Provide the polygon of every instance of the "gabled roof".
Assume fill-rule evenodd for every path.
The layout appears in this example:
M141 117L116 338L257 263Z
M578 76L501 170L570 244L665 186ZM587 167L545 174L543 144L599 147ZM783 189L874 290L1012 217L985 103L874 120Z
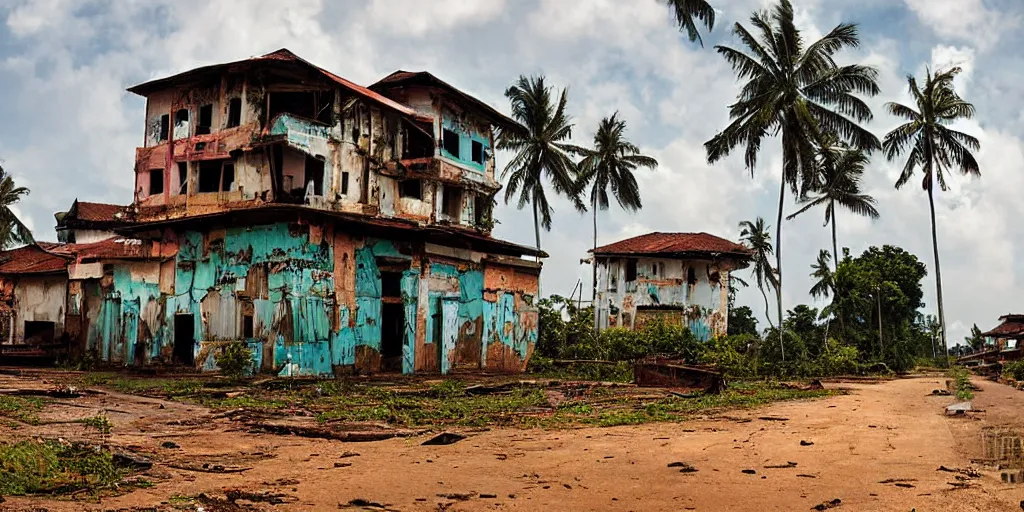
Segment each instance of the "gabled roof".
M147 247L140 240L121 237L113 237L96 242L77 244L58 244L46 249L49 253L76 258L80 261L102 259L147 259L151 257L147 252Z
M517 123L488 104L466 93L443 81L429 72L424 71L414 72L400 70L392 73L369 87L374 90L383 90L406 85L417 85L438 87L446 90L459 98L472 104L486 115L493 124L500 125L513 124Z
M112 226L122 224L126 221L120 214L126 207L121 205L102 203L84 202L76 200L68 211L54 214L57 221L58 228L67 227L76 227L86 225L99 225Z
M1000 317L1001 324L995 328L982 334L983 336L997 338L1006 338L1013 339L1024 338L1024 314L1009 314Z
M30 274L51 274L65 272L71 258L49 252L43 247L52 247L60 245L42 242L38 244L33 244L10 250L0 252L0 274L15 274L19 275Z
M748 259L752 252L744 246L707 233L673 233L655 232L620 241L600 247L589 252L599 255L655 255L670 256L693 255L728 255Z
M226 71L243 71L259 65L272 65L276 63L291 63L307 67L329 80L356 94L403 114L409 116L416 116L416 111L411 108L332 73L299 57L285 47L276 51L260 56L233 62L205 66L197 68L164 78L148 81L128 88L127 91L143 96L147 96L155 92L177 84L188 82L205 76L221 74Z

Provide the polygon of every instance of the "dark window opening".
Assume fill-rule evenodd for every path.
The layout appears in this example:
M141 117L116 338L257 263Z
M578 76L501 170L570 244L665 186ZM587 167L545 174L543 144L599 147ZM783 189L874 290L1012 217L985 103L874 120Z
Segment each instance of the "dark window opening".
M445 151L456 158L460 158L460 144L459 135L455 132L448 129L444 129L442 135L442 146Z
M418 199L422 199L422 181L418 179L412 179L410 180L404 180L400 182L400 197L405 197Z
M186 109L179 109L175 115L175 124L176 126L180 124L187 123L189 120L189 111Z
M687 270L687 283L690 285L694 285L697 283L697 279L695 269L696 268L690 267Z
M460 215L462 204L462 190L461 188L448 185L444 185L442 196L442 209L444 214L454 219L458 219Z
M231 98L229 101L228 117L226 127L236 127L240 125L241 117L241 110L242 102L241 98Z
M658 274L658 265L659 264L656 263L652 264L652 274L653 276L657 276Z
M197 136L211 133L213 112L213 104L208 104L206 105L202 105L199 109L198 120L195 132Z
M328 124L332 124L332 109L334 93L329 91L299 92L274 92L269 94L269 120L282 113L287 113Z
M193 315L189 314L177 314L174 319L173 357L177 363L190 366L194 366L194 348L195 344L194 333L195 328Z
M480 194L478 194L475 199L475 224L479 226L483 226L491 222L492 212L493 205L490 197Z
M188 166L187 162L179 162L178 165L179 189L179 194L184 195L188 193Z
M163 114L160 119L160 123L159 141L167 141L169 134L169 114Z
M254 320L252 315L244 315L242 320L242 324L243 338L250 339L254 337Z
M404 128L402 131L402 159L423 158L434 156L434 148L435 146L433 138L429 136L420 130L413 128Z
M24 324L24 339L26 344L40 345L41 344L52 344L55 339L55 323L47 321L26 321Z
M629 259L626 261L625 276L625 281L630 282L635 281L637 277L637 261L634 259Z
M472 161L476 163L483 164L484 162L484 158L483 143L476 141L472 141Z
M198 193L220 192L221 179L222 161L215 160L203 161L199 162Z
M305 168L304 166L305 181L304 186L307 194L311 193L315 196L323 196L323 188L325 161L307 155L305 159Z
M381 318L381 372L398 372L402 370L402 355L405 321L405 309L402 304L382 303Z
M149 195L153 195L162 194L164 190L164 173L163 169L153 169L148 172L149 176Z
M349 183L349 171L343 171L341 175L341 195L348 195Z
M235 171L233 163L225 162L222 169L222 186L221 191L231 191L235 181Z
M382 297L401 297L401 283L402 273L395 271L383 271L380 273L381 277L381 293Z

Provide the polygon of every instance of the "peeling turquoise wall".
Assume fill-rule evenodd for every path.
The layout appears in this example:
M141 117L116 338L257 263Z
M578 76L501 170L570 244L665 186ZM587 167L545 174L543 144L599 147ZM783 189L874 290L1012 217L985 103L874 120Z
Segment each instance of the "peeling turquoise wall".
M489 135L461 121L453 116L451 112L443 111L441 123L442 128L455 132L459 137L459 155L450 153L442 147L440 151L442 155L455 160L468 167L481 173L485 172L485 166L488 155L492 154ZM483 162L479 163L472 160L472 145L474 141L483 145Z

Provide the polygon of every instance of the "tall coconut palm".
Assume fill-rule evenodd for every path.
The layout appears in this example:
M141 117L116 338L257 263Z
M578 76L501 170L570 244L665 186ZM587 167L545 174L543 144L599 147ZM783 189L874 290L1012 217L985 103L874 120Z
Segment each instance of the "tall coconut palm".
M780 285L776 289L777 309L780 325L783 317L781 231L786 188L790 187L794 193L802 190L802 182L811 179L815 168L814 141L819 140L820 133L834 133L854 147L869 150L880 147L877 138L858 124L872 118L871 110L855 93L874 96L879 92L876 69L860 65L837 66L833 57L840 49L859 46L857 27L853 24L840 24L820 39L807 45L795 25L793 8L789 0L782 0L770 10L754 13L749 20L760 35L756 36L740 23L734 25L733 32L743 44L745 51L719 45L715 49L730 63L739 79L746 79L736 102L729 107L731 124L705 144L709 163L715 163L743 145L746 166L753 175L762 143L767 136L780 135L783 155L775 245L776 268Z
M34 242L33 236L28 228L11 209L24 196L29 194L29 189L16 186L12 177L0 165L0 248L5 249L18 245Z
M811 267L813 271L810 276L816 280L809 292L813 298L825 297L826 298L833 294L835 289L834 274L830 266L831 255L826 249L820 250L816 261Z
M550 181L556 193L566 195L578 210L585 212L586 208L580 199L576 181L576 166L567 152L573 148L565 142L570 138L573 126L570 116L566 113L567 93L563 88L555 102L552 88L546 85L544 77L526 77L521 75L516 82L505 91L505 96L510 100L512 116L518 123L499 129L497 149L512 151L514 154L500 176L507 181L505 196L506 205L519 191L518 208L522 209L527 203L532 204L537 248L540 251L540 227L550 231L553 210L548 201L545 189L545 178Z
M756 284L760 290L764 299L766 317L770 327L774 328L771 318L770 309L766 288L776 288L778 284L776 273L771 262L773 250L771 242L770 228L766 224L762 217L758 217L753 221L742 221L739 225L741 232L741 240L752 253L752 273Z
M582 191L588 186L590 187L590 204L593 214L593 248L597 249L598 229L598 210L607 210L609 206L609 188L621 208L633 212L643 208L638 185L633 173L638 167L657 168L658 162L654 158L640 154L640 149L625 137L626 125L625 121L617 118L617 111L609 118L604 118L600 123L593 140L593 148L574 148L576 152L584 157L579 164L578 189ZM593 298L596 302L597 283L596 259L593 264Z
M861 182L869 157L865 152L838 141L832 135L827 135L817 149L818 174L815 180L807 185L812 195L803 201L804 206L786 219L790 220L816 206L825 205L824 222L825 227L831 224L833 250L832 258L836 267L840 260L837 247L836 220L836 205L841 206L853 213L875 219L879 218L879 213L875 206L875 199L869 195L861 193Z
M922 188L927 192L929 202L935 269L940 334L944 353L948 350L943 302L941 274L936 229L934 198L934 186L936 181L943 192L947 190L946 174L952 169L969 176L980 176L980 167L971 151L977 151L981 148L978 139L965 133L951 129L948 125L958 120L973 118L975 107L961 98L955 91L953 80L961 70L956 67L933 75L928 69L923 89L912 75L907 77L909 90L914 100L916 108L892 102L885 104L889 113L907 121L884 136L883 151L890 161L897 159L909 150L907 161L895 185L898 190L909 181L919 166L923 172Z
M688 37L691 42L698 42L703 48L703 42L697 27L697 22L703 23L709 32L713 29L716 14L714 8L705 0L666 0L676 19L681 31L685 31Z

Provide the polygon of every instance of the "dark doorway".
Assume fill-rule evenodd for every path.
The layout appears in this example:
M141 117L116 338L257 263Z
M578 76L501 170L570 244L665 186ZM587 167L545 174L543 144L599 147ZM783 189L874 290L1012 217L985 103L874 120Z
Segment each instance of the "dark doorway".
M39 345L53 344L55 337L55 323L47 321L26 321L24 324L24 339L26 344Z
M381 372L402 372L402 354L404 323L404 306L399 303L383 303L382 307L381 332L381 355L382 359Z
M194 347L195 343L194 326L194 317L190 314L177 314L174 318L174 338L173 355L176 362L183 365L194 366Z

